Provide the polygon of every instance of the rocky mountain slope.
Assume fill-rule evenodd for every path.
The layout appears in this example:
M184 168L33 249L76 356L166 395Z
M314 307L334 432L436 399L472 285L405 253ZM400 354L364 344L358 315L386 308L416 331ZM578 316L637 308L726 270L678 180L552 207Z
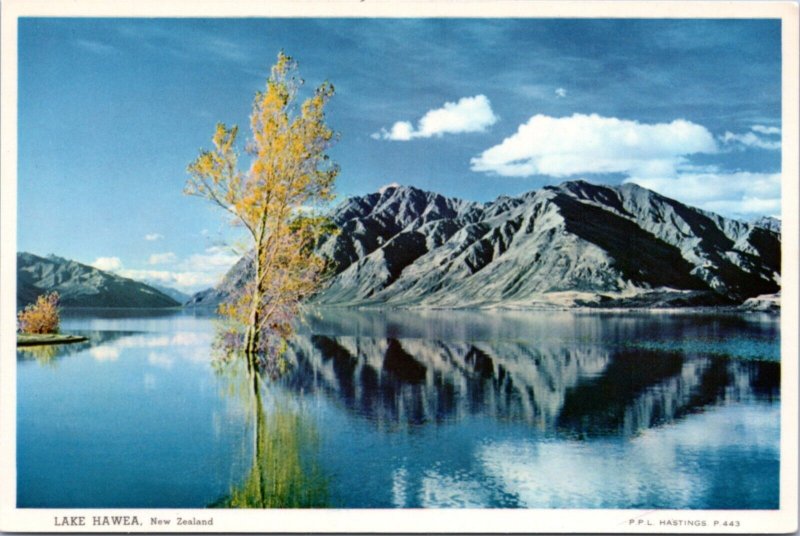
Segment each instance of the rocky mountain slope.
M768 230L774 231L780 235L782 226L781 224L781 220L770 216L763 216L756 219L751 223L756 226L764 228Z
M246 254L232 267L220 283L215 287L198 292L191 296L189 300L185 302L185 306L190 307L211 308L215 308L220 304L233 295L236 289L244 285L248 278L252 276L252 256Z
M19 308L35 301L38 296L47 292L56 291L60 294L62 307L111 307L132 308L179 307L180 303L162 292L146 284L103 271L80 263L55 256L42 257L21 251L17 256L17 307Z
M336 274L313 301L320 304L444 307L529 306L675 306L737 304L756 296L780 291L780 234L761 225L750 224L696 209L632 184L615 186L596 185L583 181L572 181L531 192L518 197L501 197L486 204L453 199L411 187L389 186L377 193L347 199L332 216L342 232L322 242L318 251L334 263ZM219 288L211 292L218 303L246 272L248 263L245 259L233 268Z

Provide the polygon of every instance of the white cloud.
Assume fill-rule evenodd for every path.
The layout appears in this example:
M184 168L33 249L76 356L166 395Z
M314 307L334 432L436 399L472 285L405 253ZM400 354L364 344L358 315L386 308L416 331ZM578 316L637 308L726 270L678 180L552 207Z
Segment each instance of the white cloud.
M565 98L567 95L567 90L563 88L560 87L555 90L555 94L557 98Z
M749 132L738 134L727 131L720 139L724 144L729 145L737 146L741 148L748 147L754 147L769 150L781 150L781 140L772 137L781 133L780 129L775 127L767 127L759 125L754 125Z
M91 265L91 266L100 270L107 271L116 271L122 269L122 261L117 257L98 257Z
M177 259L176 255L172 252L166 252L164 253L152 254L148 259L147 263L151 265L161 264L165 264L173 262Z
M396 141L407 141L415 137L413 125L409 122L405 121L399 121L393 125L390 131L384 131L377 137L384 137L382 138Z
M717 146L713 136L705 127L682 119L675 120L670 123L644 124L634 121L602 116L578 114L558 118L539 114L531 117L529 121L519 127L516 133L471 160L471 166L474 171L494 173L505 176L528 176L536 174L564 177L582 173L623 173L640 177L676 175L678 166L685 162L686 156L697 153L716 153Z
M220 246L211 246L205 250L204 254L193 254L180 264L184 269L196 271L213 271L218 272L220 268L227 270L231 267L240 259L241 255L237 254L230 249Z
M176 254L172 252L153 254L147 259L147 264L152 265L172 263L176 270L138 269L123 268L123 262L117 257L101 257L95 260L92 266L105 271L112 271L121 276L139 281L148 281L176 288L183 291L192 292L217 285L226 272L242 257L227 247L213 246L206 249L203 253L191 255L179 262Z
M176 263L176 270L137 269L122 269L120 264L118 273L122 276L141 281L150 281L190 292L214 286L219 282L227 271L239 260L240 256L227 248L216 246L208 247L202 254L194 254L177 263L177 257L173 252L150 255L147 264Z
M762 214L779 215L781 210L781 173L755 173L747 172L721 173L705 172L703 173L684 173L672 178L644 177L633 177L626 180L637 184L693 206L733 217L749 217Z
M165 238L161 234L157 233L149 233L151 234L146 234L144 238L148 241L153 241Z
M420 119L416 129L409 121L397 121L389 130L383 129L378 133L371 135L375 140L380 138L397 141L406 141L416 138L427 138L449 134L480 132L497 122L498 118L491 109L491 103L485 95L477 95L473 97L465 97L456 102L446 102L441 108L430 110Z
M750 129L761 134L770 135L781 135L781 128L777 127L772 127L761 125L754 125Z
M221 278L221 274L205 272L179 271L155 270L124 269L120 271L119 275L140 281L152 281L182 290L192 291L197 289L215 286Z

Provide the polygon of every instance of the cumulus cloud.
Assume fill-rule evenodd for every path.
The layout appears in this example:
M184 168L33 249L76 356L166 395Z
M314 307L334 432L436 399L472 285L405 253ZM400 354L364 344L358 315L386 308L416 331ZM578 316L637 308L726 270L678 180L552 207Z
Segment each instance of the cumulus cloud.
M159 253L150 255L148 259L147 263L151 265L162 264L166 264L174 262L177 258L173 252L166 252L164 253Z
M567 90L563 88L560 87L555 90L555 94L557 98L565 98L567 95Z
M105 271L119 271L122 267L122 261L117 257L99 257L90 265L97 269Z
M781 138L775 139L775 136L780 136L781 130L776 127L767 127L760 125L754 125L749 132L741 133L734 133L727 131L720 139L724 144L741 148L752 147L770 150L780 150L781 146Z
M562 177L585 173L620 173L642 177L676 175L678 166L686 161L686 156L698 153L715 153L718 149L712 134L703 126L681 119L668 123L644 124L634 121L602 116L577 114L567 117L554 117L538 114L519 127L516 133L471 160L471 166L474 171L521 177L539 174Z
M222 275L208 272L176 271L159 270L126 269L119 271L119 275L140 281L151 281L182 290L193 290L215 286L219 281Z
M175 269L126 268L118 257L99 257L92 263L93 267L106 271L111 271L121 276L139 281L156 283L179 289L186 292L193 292L201 289L215 286L229 269L240 259L241 255L228 248L220 246L212 246L207 248L201 253L193 254L181 259L173 252L156 253L149 256L146 263L152 266L164 264L171 264L170 268Z
M372 134L372 139L384 139L396 141L408 141L414 137L414 127L410 122L404 121L397 121L389 130L383 129L379 132Z
M382 139L398 141L406 141L416 138L427 138L449 134L481 132L497 122L498 118L492 110L490 100L483 94L472 97L465 97L456 102L447 102L440 108L430 110L419 120L416 129L410 121L398 121L389 129L383 129L371 136L375 139Z
M191 292L204 288L215 286L229 269L239 260L240 256L228 249L217 246L213 246L206 249L203 253L191 255L181 261L173 252L154 254L148 258L147 263L151 265L174 263L175 270L143 269L123 268L121 261L116 257L98 259L95 263L103 261L104 265L113 266L114 271L121 276L140 281L148 281L176 288L184 291Z
M151 234L146 234L144 238L148 241L153 241L165 238L161 234L157 233L149 233Z
M779 216L781 211L781 173L754 173L741 171L733 173L716 173L712 172L694 173L683 173L673 178L645 177L633 177L626 180L637 184L693 206L725 215L745 218L765 214Z

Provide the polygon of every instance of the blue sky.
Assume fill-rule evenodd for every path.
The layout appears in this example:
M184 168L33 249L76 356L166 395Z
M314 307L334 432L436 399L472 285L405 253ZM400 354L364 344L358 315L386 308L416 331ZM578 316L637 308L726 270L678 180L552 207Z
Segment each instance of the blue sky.
M780 214L781 73L780 20L360 19L56 19L24 18L19 20L18 249L42 255L54 254L189 291L211 286L237 257L220 242L236 242L223 214L198 199L182 195L188 163L208 145L216 121L247 126L253 94L261 88L279 49L295 57L309 89L328 79L337 89L326 117L341 137L331 154L342 170L336 187L340 197L369 193L392 181L482 202L575 178L617 184L630 180L693 205L741 219Z

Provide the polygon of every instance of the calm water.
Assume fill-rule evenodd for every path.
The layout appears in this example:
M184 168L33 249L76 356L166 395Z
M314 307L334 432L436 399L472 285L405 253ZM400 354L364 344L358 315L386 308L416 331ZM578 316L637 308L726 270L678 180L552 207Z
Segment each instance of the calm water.
M221 364L213 359L214 320L188 313L67 312L62 330L89 335L90 343L18 352L18 507L181 507L236 506L623 508L777 509L779 496L780 376L778 318L770 315L628 314L551 312L360 312L334 310L311 313L287 353L285 372L279 379L253 378L240 363Z

